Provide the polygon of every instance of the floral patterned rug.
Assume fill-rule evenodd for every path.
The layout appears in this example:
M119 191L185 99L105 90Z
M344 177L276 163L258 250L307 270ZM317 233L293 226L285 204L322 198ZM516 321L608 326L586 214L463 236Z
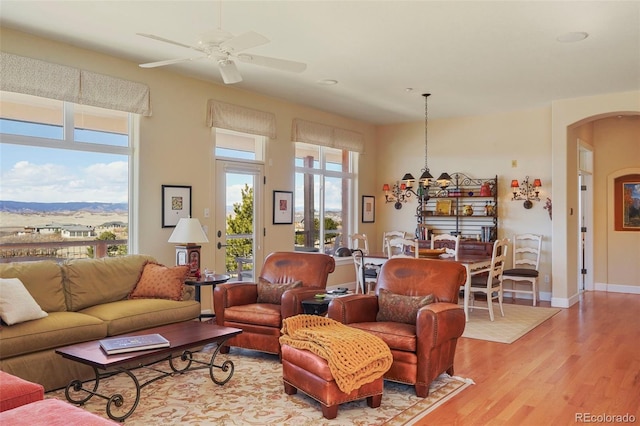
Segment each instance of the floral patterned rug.
M431 384L430 395L425 399L416 397L412 386L385 381L382 405L375 409L367 407L365 399L340 405L336 419L328 420L322 416L320 404L300 391L290 396L284 393L282 379L282 368L277 356L258 352L232 348L230 354L216 357L216 364L220 365L226 358L234 362L234 373L230 380L222 386L213 383L207 369L197 370L160 379L142 388L140 401L134 412L126 420L126 424L131 426L168 425L310 425L411 425L441 404L471 384L472 380L449 376L444 374ZM112 404L112 414L121 415L129 411L135 399L135 390L132 379L122 373L100 381L98 392L108 396L118 393L122 394L124 402L119 408ZM107 418L106 409L107 399L94 396L82 406L87 410ZM141 384L158 373L148 369L138 369L134 372ZM194 358L207 362L216 346L207 346L200 352L195 354ZM45 397L65 400L65 389L47 393ZM166 360L152 367L165 371L170 370ZM226 374L214 368L214 376L222 380Z

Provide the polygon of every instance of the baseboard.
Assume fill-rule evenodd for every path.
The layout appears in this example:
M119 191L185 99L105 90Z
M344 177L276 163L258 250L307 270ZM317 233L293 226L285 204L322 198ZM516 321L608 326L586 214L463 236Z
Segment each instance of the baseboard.
M640 294L640 286L636 286L616 284L600 283L595 283L595 291L601 291L619 293Z
M550 292L539 292L538 295L537 300L542 301L551 301L552 296ZM516 298L519 299L531 300L533 299L532 295L526 294L516 293ZM507 290L504 290L504 298L511 297L512 297L511 292Z

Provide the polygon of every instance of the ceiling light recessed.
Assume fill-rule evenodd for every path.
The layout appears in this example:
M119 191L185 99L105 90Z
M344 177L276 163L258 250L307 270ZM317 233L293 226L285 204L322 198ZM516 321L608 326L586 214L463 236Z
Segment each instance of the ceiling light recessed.
M556 40L563 43L569 43L581 41L585 39L589 36L589 34L585 32L568 32L557 37Z
M330 85L334 85L338 84L338 81L333 79L322 79L317 81L317 83L321 85L325 85L329 86Z

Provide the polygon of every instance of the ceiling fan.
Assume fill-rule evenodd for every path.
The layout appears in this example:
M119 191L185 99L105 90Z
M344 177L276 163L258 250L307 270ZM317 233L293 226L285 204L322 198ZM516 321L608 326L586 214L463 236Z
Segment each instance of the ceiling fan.
M241 52L267 43L271 40L258 33L250 31L235 37L230 33L221 29L216 29L204 35L196 46L188 45L152 34L142 33L136 33L141 36L193 50L201 54L197 56L173 59L141 64L139 66L143 68L151 68L169 65L177 63L205 59L211 59L217 63L222 77L225 84L232 84L243 81L234 60L284 71L297 72L303 72L307 67L304 63Z

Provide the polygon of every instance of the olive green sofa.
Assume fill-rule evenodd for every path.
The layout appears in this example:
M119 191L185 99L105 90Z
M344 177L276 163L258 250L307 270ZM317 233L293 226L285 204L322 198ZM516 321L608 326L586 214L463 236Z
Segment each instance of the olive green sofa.
M181 300L151 299L128 299L129 295L136 285L147 262L156 262L152 257L141 255L130 255L114 258L70 260L62 263L50 261L21 262L0 264L0 278L18 278L43 310L48 313L46 317L11 325L1 324L0 329L0 370L33 382L42 384L46 391L66 387L72 379L89 379L94 376L92 368L63 358L54 352L56 348L73 344L146 329L153 327L198 318L201 304L193 299L193 286L184 286Z

